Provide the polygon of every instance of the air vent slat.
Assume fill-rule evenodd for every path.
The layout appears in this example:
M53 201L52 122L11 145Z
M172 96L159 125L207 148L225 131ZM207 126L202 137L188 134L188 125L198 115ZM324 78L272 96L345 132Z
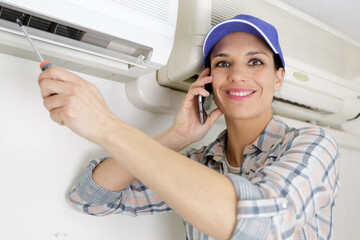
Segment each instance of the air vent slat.
M21 17L22 15L22 13L11 9L5 8L3 6L1 13L0 19L2 19L13 22L16 22L16 19Z
M22 18L23 24L29 27L48 32L68 38L77 40L81 40L85 33L84 31L74 28L60 24L38 17L26 14L24 18ZM0 19L10 21L16 23L16 19L22 17L24 13L14 10L1 6L0 7Z
M315 111L322 114L328 114L333 113L322 109L314 108L306 105L291 101L281 98L273 96L275 97L273 99L276 101L289 104L303 108L313 111Z
M59 24L55 33L59 35L75 39L80 40L83 36L84 32L74 28L69 27L62 25Z
M52 22L36 17L33 16L30 21L29 23L29 27L31 27L41 30L45 31L49 31L49 30L51 23Z

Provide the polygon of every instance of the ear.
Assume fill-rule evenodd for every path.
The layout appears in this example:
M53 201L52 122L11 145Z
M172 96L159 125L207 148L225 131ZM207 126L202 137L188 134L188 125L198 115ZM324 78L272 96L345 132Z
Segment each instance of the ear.
M283 80L285 72L284 67L283 69L282 67L278 69L275 73L275 78L274 91L278 91L282 85Z

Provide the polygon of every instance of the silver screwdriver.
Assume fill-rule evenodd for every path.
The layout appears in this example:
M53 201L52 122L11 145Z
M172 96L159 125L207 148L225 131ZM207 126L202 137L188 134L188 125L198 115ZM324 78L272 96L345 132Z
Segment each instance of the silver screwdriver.
M49 61L45 61L39 52L37 48L30 37L25 27L20 19L16 19L16 21L21 28L29 42L30 42L30 44L34 50L41 63L40 66L41 70L43 71L51 67L52 65Z

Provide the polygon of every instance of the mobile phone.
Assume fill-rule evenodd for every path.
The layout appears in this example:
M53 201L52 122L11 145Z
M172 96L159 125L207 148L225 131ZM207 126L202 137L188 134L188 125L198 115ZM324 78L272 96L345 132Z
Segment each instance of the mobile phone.
M206 98L201 95L199 95L198 98L198 104L200 119L200 121L203 125L205 122L205 118L206 112L204 106L205 101L211 97ZM211 83L205 85L205 89L211 94L212 94L212 87Z
M205 100L203 96L201 95L199 95L198 98L199 112L200 116L200 120L201 124L204 124L205 122L205 113L203 103L204 99Z

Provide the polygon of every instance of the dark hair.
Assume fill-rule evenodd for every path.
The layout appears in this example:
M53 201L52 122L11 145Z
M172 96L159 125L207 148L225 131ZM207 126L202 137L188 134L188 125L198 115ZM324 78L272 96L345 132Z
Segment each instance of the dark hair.
M280 58L278 54L273 53L274 65L276 71L280 69L280 68L284 68L284 67Z

